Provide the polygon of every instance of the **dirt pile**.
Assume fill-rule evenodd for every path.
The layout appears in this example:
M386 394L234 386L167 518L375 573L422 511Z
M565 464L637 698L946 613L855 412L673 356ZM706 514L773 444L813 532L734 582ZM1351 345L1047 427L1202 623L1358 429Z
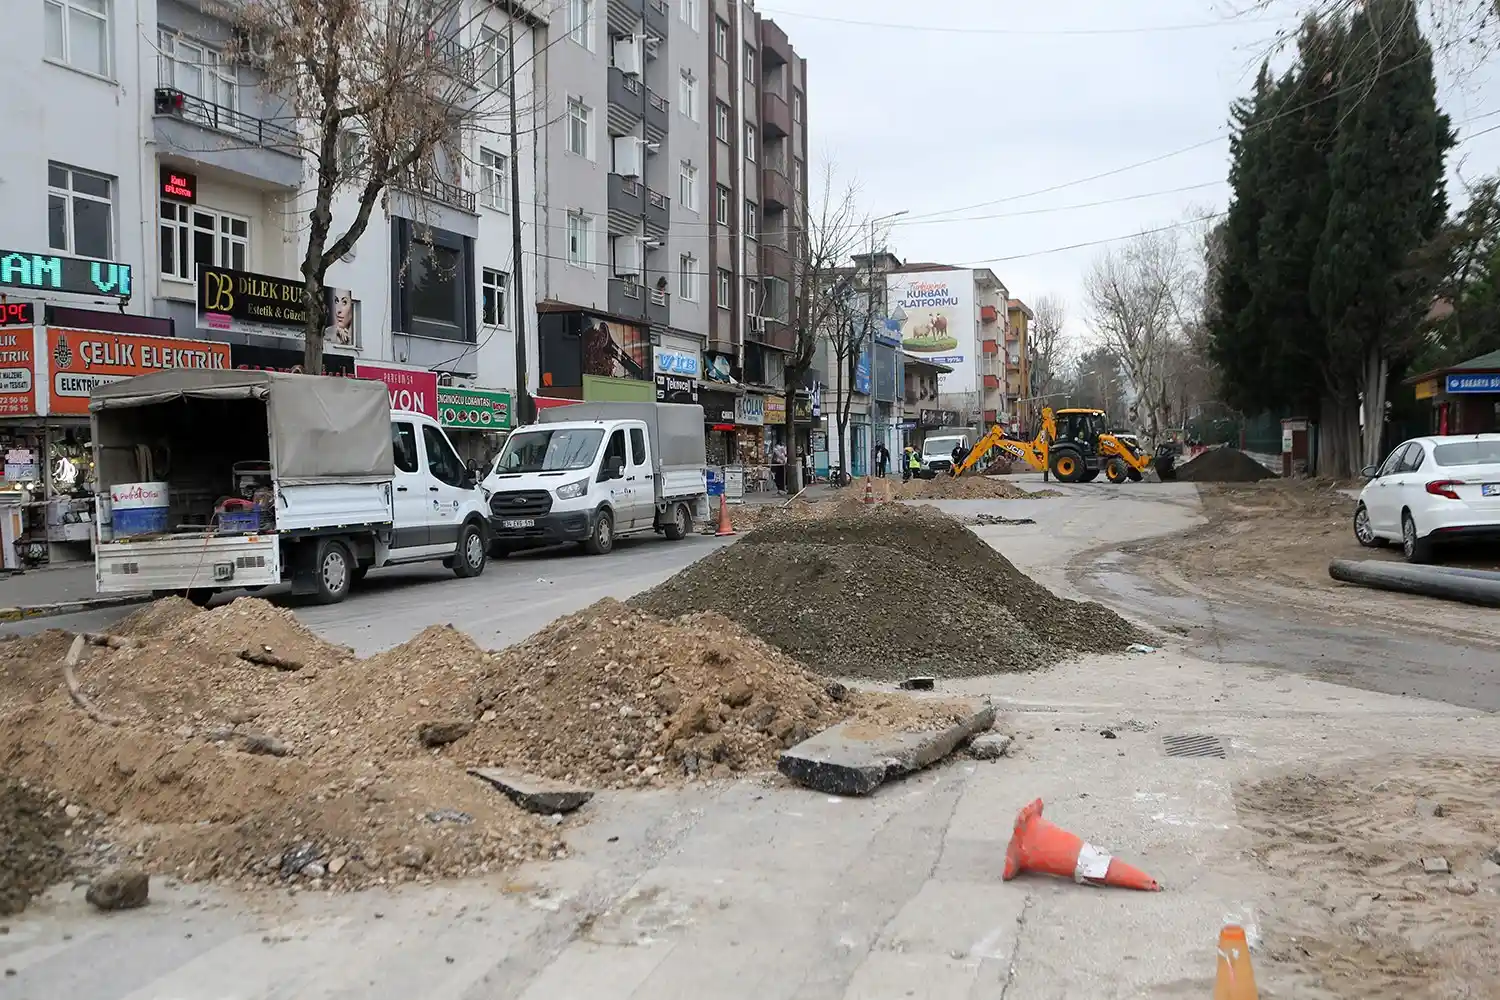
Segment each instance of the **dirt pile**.
M1199 483L1250 483L1275 478L1275 474L1244 452L1228 447L1221 447L1204 452L1189 462L1177 468L1177 480Z
M88 645L76 671L82 692L118 725L92 724L70 697L62 680L62 663L72 637L55 632L0 644L0 772L34 781L110 816L105 842L185 878L337 888L489 871L563 850L556 832L465 772L449 751L422 744L417 733L428 724L473 719L474 687L491 657L451 628L432 628L402 646L365 661L312 635L287 612L247 597L220 608L189 613L167 601L133 614L111 646Z
M977 475L967 475L956 478L945 475L939 475L931 479L916 479L906 482L888 480L890 487L887 498L899 500L936 499L1030 499L1061 496L1053 490L1028 491L1013 483Z
M724 615L784 652L826 673L893 680L919 671L954 676L1035 669L1079 652L1117 652L1141 638L1131 625L1101 605L1060 599L1025 575L956 520L930 508L889 503L864 514L786 525L769 525L702 560L631 602L664 617L710 611Z
M947 720L954 709L943 703L843 691L716 613L705 613L668 621L607 599L559 621L521 645L499 654L477 697L478 729L455 750L478 763L496 763L571 782L621 787L660 784L667 778L700 775L719 777L772 768L780 751L822 728L849 717L869 718L886 725L924 726Z
M16 781L0 778L0 917L22 912L31 898L65 877L70 868L64 838L70 824L64 805Z

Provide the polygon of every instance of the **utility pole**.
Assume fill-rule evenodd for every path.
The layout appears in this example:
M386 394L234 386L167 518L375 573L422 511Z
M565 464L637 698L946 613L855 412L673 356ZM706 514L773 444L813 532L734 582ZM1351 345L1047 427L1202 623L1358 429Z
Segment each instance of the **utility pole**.
M870 351L871 365L872 411L878 410L879 403L875 393L875 346L873 342L876 306L875 291L877 240L878 225L907 215L909 210L903 210L870 219L870 245L868 273L865 345L864 349ZM880 427L883 443L888 444L890 427ZM901 395L896 385L891 408L894 419L897 398ZM884 316L884 285L882 281L880 308ZM874 441L868 443L867 450L873 451ZM899 372L899 364L893 364L893 369Z
M529 392L529 375L527 366L524 269L519 174L520 167L516 91L516 68L514 27L516 11L513 5L507 12L507 45L506 56L508 60L509 164L513 264L511 278L511 295L514 318L516 385L515 398L516 426L528 424L535 419L533 401Z

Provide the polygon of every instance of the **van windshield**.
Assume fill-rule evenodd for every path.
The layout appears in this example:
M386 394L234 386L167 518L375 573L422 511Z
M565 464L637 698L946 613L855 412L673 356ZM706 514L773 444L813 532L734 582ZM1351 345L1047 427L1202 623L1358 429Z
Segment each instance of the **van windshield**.
M561 428L518 431L511 435L496 460L494 471L498 473L526 473L585 469L592 465L604 436L603 428Z
M938 457L945 458L950 457L954 448L964 440L957 436L953 437L930 438L923 442L922 455L927 458Z

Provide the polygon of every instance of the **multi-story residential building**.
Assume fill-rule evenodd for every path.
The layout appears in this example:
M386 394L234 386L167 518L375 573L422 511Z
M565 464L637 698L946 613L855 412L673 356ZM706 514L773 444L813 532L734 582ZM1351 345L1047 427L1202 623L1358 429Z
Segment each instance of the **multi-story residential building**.
M1022 432L1022 424L1030 419L1029 410L1032 396L1029 357L1031 342L1031 325L1036 317L1033 310L1020 299L1010 298L1007 304L1007 322L1003 344L1004 384L1008 419L1007 428L1013 432Z

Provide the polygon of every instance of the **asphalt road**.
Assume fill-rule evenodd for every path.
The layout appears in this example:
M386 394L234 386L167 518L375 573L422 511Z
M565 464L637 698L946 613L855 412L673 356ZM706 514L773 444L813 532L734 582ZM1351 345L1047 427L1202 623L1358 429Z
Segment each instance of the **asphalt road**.
M525 638L552 621L606 597L626 598L664 580L725 543L710 536L693 535L674 543L656 537L621 540L608 556L589 556L575 549L560 549L522 554L490 563L481 577L463 580L435 563L373 571L349 598L339 605L316 606L269 589L260 595L294 609L300 619L328 640L350 646L363 656L397 645L431 624L453 624L485 646L497 649ZM133 609L125 607L31 620L0 627L0 633L26 634L51 628L79 631L101 631Z

